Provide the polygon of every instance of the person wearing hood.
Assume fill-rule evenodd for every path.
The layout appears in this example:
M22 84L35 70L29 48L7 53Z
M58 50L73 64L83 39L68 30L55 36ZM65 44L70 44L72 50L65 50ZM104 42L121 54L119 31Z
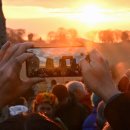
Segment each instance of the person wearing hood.
M82 128L82 130L97 130L97 122L96 124L97 118L97 107L99 103L101 100L101 98L95 94L93 92L91 99L94 107L93 110L89 116L87 117L83 123Z

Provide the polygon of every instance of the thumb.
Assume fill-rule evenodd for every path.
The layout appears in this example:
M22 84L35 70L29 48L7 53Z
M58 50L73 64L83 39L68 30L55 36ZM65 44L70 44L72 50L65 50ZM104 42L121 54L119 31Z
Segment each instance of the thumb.
M38 78L30 78L25 81L24 82L24 87L25 85L27 89L31 88L32 86L36 84L41 82L45 82L45 78L40 78L36 77Z

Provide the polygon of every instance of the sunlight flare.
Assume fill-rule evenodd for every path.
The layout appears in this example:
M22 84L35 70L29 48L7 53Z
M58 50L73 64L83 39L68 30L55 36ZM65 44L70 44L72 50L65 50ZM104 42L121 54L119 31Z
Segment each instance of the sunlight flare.
M73 17L78 20L79 20L79 21L87 24L91 26L96 25L99 23L107 21L106 20L106 18L104 14L103 15L104 10L105 9L103 9L97 5L88 5L86 6L80 7L78 11L78 14Z

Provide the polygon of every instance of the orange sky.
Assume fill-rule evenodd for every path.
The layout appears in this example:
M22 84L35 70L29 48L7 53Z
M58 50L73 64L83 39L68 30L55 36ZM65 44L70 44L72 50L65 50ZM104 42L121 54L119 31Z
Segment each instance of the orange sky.
M43 35L47 34L48 31L55 31L58 27L75 28L81 33L84 33L90 30L105 29L130 29L129 25L130 21L130 11L129 7L130 5L130 1L118 0L112 1L114 0L108 0L108 2L107 2L103 0L86 0L76 0L76 3L72 0L36 0L24 0L20 1L16 0L3 0L3 7L5 16L7 20L7 25L8 27L17 28L24 28L30 32L33 32L43 36Z

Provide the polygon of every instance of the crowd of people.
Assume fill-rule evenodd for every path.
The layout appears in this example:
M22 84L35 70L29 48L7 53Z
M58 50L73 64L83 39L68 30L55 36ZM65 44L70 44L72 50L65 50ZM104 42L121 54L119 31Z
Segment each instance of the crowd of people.
M69 81L64 84L54 84L50 91L38 93L34 98L31 104L28 104L25 98L21 97L26 91L30 90L32 86L36 84L45 80L44 78L35 77L24 80L20 77L20 73L23 62L35 55L31 53L27 53L27 49L33 47L33 43L22 43L16 44L12 46L9 41L0 49L0 76L1 74L0 83L0 130L130 130L130 122L129 118L130 112L130 101L129 90L130 86L129 82L130 78L130 71L124 74L118 85L116 86L112 78L111 72L107 60L96 50L92 50L89 54L89 58L83 59L80 63L83 81Z

